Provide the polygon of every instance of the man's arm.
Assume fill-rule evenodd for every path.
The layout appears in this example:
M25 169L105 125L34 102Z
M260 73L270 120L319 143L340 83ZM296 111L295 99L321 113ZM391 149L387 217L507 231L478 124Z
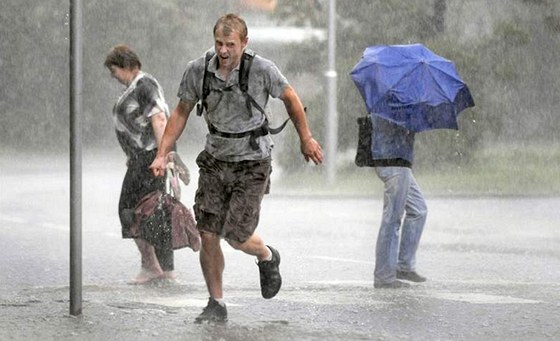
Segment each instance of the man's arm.
M195 103L187 101L180 100L174 110L173 110L165 128L161 141L158 147L158 152L150 167L155 176L163 176L165 173L165 156L170 152L183 131L185 127L190 113L194 107Z
M301 151L306 161L312 160L316 164L322 163L323 157L321 146L312 136L311 132L308 127L305 111L300 99L296 92L291 86L287 86L284 90L280 97L283 102L290 117L297 131L300 141Z

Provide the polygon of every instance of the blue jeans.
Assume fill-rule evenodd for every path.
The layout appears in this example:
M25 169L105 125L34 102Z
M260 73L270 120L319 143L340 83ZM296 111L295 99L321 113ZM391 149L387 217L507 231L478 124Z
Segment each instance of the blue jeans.
M389 283L396 280L396 271L415 271L416 253L426 220L427 214L427 207L423 195L409 167L376 167L375 170L378 176L384 183L384 197L383 214L376 246L376 261L374 275L374 282L379 283Z

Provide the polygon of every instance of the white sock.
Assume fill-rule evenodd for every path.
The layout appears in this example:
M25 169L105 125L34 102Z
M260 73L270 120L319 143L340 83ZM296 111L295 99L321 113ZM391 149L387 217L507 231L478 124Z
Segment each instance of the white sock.
M212 298L217 302L218 302L220 306L224 307L225 306L225 302L223 298L218 299L216 298Z
M271 261L273 257L272 252L268 246L267 247L268 251L269 249L269 255L264 259L262 260L265 261Z

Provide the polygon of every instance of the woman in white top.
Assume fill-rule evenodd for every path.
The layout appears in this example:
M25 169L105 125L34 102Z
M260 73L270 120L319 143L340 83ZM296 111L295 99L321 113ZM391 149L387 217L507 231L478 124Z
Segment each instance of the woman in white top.
M134 220L134 210L139 201L149 193L158 190L164 191L165 185L164 178L157 178L149 171L149 165L154 158L169 116L169 110L164 98L162 88L154 77L141 71L141 63L135 52L125 45L117 45L110 50L104 63L113 77L126 87L113 108L113 115L117 138L121 147L127 156L127 172L123 181L119 204L119 213L122 229L122 238L134 238L141 255L141 272L132 280L132 284L143 284L158 279L174 279L173 251L168 242L161 239L161 243L148 243L145 239L137 238L131 234L130 228Z

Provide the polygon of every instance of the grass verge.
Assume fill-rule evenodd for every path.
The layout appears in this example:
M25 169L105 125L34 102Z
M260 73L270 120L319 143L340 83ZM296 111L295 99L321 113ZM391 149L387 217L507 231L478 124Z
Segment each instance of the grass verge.
M413 170L417 181L427 196L560 196L560 144L545 145L511 145L502 144L480 149L471 161L463 165L450 164L440 165L436 168L425 167ZM306 167L289 175L284 173L274 184L273 193L292 194L304 193L322 195L340 196L381 195L383 186L372 168L359 168L350 164L338 169L335 182L330 184L326 181L325 167Z

